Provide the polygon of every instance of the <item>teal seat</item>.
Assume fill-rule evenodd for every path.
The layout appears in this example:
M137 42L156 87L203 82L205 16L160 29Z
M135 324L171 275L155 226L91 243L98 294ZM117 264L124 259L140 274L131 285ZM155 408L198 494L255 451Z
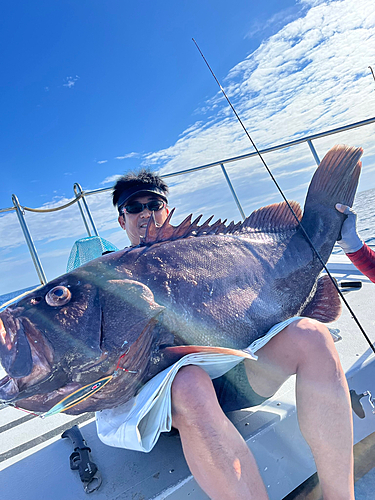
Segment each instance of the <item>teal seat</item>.
M92 260L101 256L106 252L118 251L118 248L107 240L98 236L90 236L92 237L81 238L75 242L70 253L67 265L67 273L78 267Z

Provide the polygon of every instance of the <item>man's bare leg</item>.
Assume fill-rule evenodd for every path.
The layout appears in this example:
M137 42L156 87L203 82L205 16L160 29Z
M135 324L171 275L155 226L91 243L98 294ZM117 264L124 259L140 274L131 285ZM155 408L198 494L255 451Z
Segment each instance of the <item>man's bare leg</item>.
M273 338L261 349L257 352L258 361L245 362L250 383L256 392L264 396L271 396L289 375L296 374L296 394L298 418L301 431L312 451L316 464L324 500L354 500L353 467L353 444L352 415L348 387L335 346L327 328L320 323L306 318L293 323Z
M184 454L191 472L200 486L212 500L266 500L268 497L254 458L242 437L220 408L212 382L204 370L196 366L188 366L181 369L176 376L172 386L172 404L173 426L179 430L181 438Z

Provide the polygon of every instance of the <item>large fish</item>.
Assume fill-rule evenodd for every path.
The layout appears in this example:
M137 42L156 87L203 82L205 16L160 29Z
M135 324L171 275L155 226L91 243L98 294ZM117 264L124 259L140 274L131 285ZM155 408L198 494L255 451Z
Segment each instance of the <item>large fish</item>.
M300 226L284 202L256 210L242 223L225 225L220 220L210 226L210 220L201 225L189 217L177 227L170 225L170 217L160 229L150 218L145 238L141 245L104 256L54 280L0 313L0 361L8 375L0 381L0 400L31 410L44 412L73 392L102 378L116 374L101 390L66 412L74 414L113 407L125 402L151 377L191 348L175 346L188 345L212 346L220 348L243 349L277 323L295 315L302 315L326 322L335 320L340 314L341 306L336 290L327 277L318 278L323 266L304 236ZM359 178L362 149L343 146L337 146L328 152L316 171L310 184L303 213L296 202L291 202L294 211L322 258L326 262L339 235L344 216L334 208L336 202L352 205Z

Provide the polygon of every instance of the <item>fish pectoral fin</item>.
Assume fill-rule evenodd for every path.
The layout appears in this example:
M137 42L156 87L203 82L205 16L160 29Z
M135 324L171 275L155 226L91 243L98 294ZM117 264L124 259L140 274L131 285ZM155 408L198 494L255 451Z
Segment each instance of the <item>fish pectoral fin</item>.
M337 291L329 276L325 275L318 279L315 294L302 311L300 311L299 315L315 319L323 323L328 323L336 320L340 317L342 309L341 302Z
M188 354L197 353L225 354L229 355L233 355L253 360L258 359L247 349L243 350L235 349L220 347L209 346L189 345L183 345L179 346L175 346L167 347L162 351L168 355L172 355L180 358Z

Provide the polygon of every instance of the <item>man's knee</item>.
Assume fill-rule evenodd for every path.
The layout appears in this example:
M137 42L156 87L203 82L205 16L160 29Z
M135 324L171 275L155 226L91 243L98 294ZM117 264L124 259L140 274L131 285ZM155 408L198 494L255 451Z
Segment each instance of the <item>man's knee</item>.
M312 360L316 358L330 360L336 363L339 359L338 354L334 345L332 337L327 327L323 324L315 320L307 318L302 319L294 322L288 326L285 333L289 338L290 342L294 345L295 350L298 354L300 362L306 360Z
M202 368L193 365L189 365L180 369L174 379L171 390L172 402L172 413L174 425L182 421L189 421L193 422L197 419L201 420L205 412L210 411L211 405L217 403L216 394L211 380L208 374Z
M315 346L322 347L327 345L331 346L333 343L332 337L327 327L322 323L316 320L308 318L303 318L290 324L287 328L289 335L293 336L293 341L297 342L300 345L312 348Z

